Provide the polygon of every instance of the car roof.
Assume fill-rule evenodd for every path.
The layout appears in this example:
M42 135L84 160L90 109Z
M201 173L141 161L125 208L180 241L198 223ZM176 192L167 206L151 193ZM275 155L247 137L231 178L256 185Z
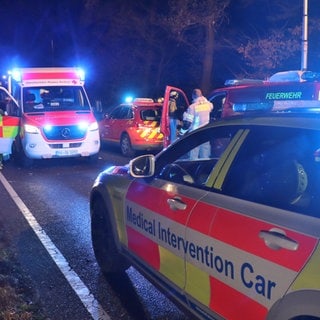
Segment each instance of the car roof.
M141 107L150 107L148 108L152 107L153 108L158 107L162 107L162 104L157 102L134 102L130 103L126 103L120 104L120 107L123 106Z
M209 126L220 126L239 125L243 126L246 125L251 126L255 125L260 126L288 127L306 129L320 130L320 113L307 113L273 112L260 113L258 112L252 112L252 113L243 115L235 116L218 120L210 123Z

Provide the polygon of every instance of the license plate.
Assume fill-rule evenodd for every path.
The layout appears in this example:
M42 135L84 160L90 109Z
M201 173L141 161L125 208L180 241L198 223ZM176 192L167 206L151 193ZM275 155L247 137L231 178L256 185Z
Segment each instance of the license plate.
M78 151L76 150L57 150L56 152L56 156L70 156L78 154Z

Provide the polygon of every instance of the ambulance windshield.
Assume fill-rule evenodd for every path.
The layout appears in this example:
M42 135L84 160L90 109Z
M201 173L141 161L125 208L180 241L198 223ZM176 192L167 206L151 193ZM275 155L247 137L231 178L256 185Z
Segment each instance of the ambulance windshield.
M65 111L90 110L89 102L81 86L40 86L38 87L30 87L24 88L23 99L23 106L24 112L29 113L40 112L61 111Z

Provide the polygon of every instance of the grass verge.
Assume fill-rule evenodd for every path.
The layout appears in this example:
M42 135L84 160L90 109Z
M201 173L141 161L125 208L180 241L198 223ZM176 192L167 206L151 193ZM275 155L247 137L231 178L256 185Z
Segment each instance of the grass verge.
M0 320L43 320L47 319L44 315L36 292L32 287L30 278L24 273L15 256L14 252L9 250L10 246L5 236L4 229L0 224Z

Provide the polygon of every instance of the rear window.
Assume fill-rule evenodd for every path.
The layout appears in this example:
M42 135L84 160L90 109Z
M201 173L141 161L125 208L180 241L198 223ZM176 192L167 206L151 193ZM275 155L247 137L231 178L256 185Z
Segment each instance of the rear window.
M155 121L160 122L161 116L161 108L150 108L148 109L142 109L140 112L140 116L143 121Z

